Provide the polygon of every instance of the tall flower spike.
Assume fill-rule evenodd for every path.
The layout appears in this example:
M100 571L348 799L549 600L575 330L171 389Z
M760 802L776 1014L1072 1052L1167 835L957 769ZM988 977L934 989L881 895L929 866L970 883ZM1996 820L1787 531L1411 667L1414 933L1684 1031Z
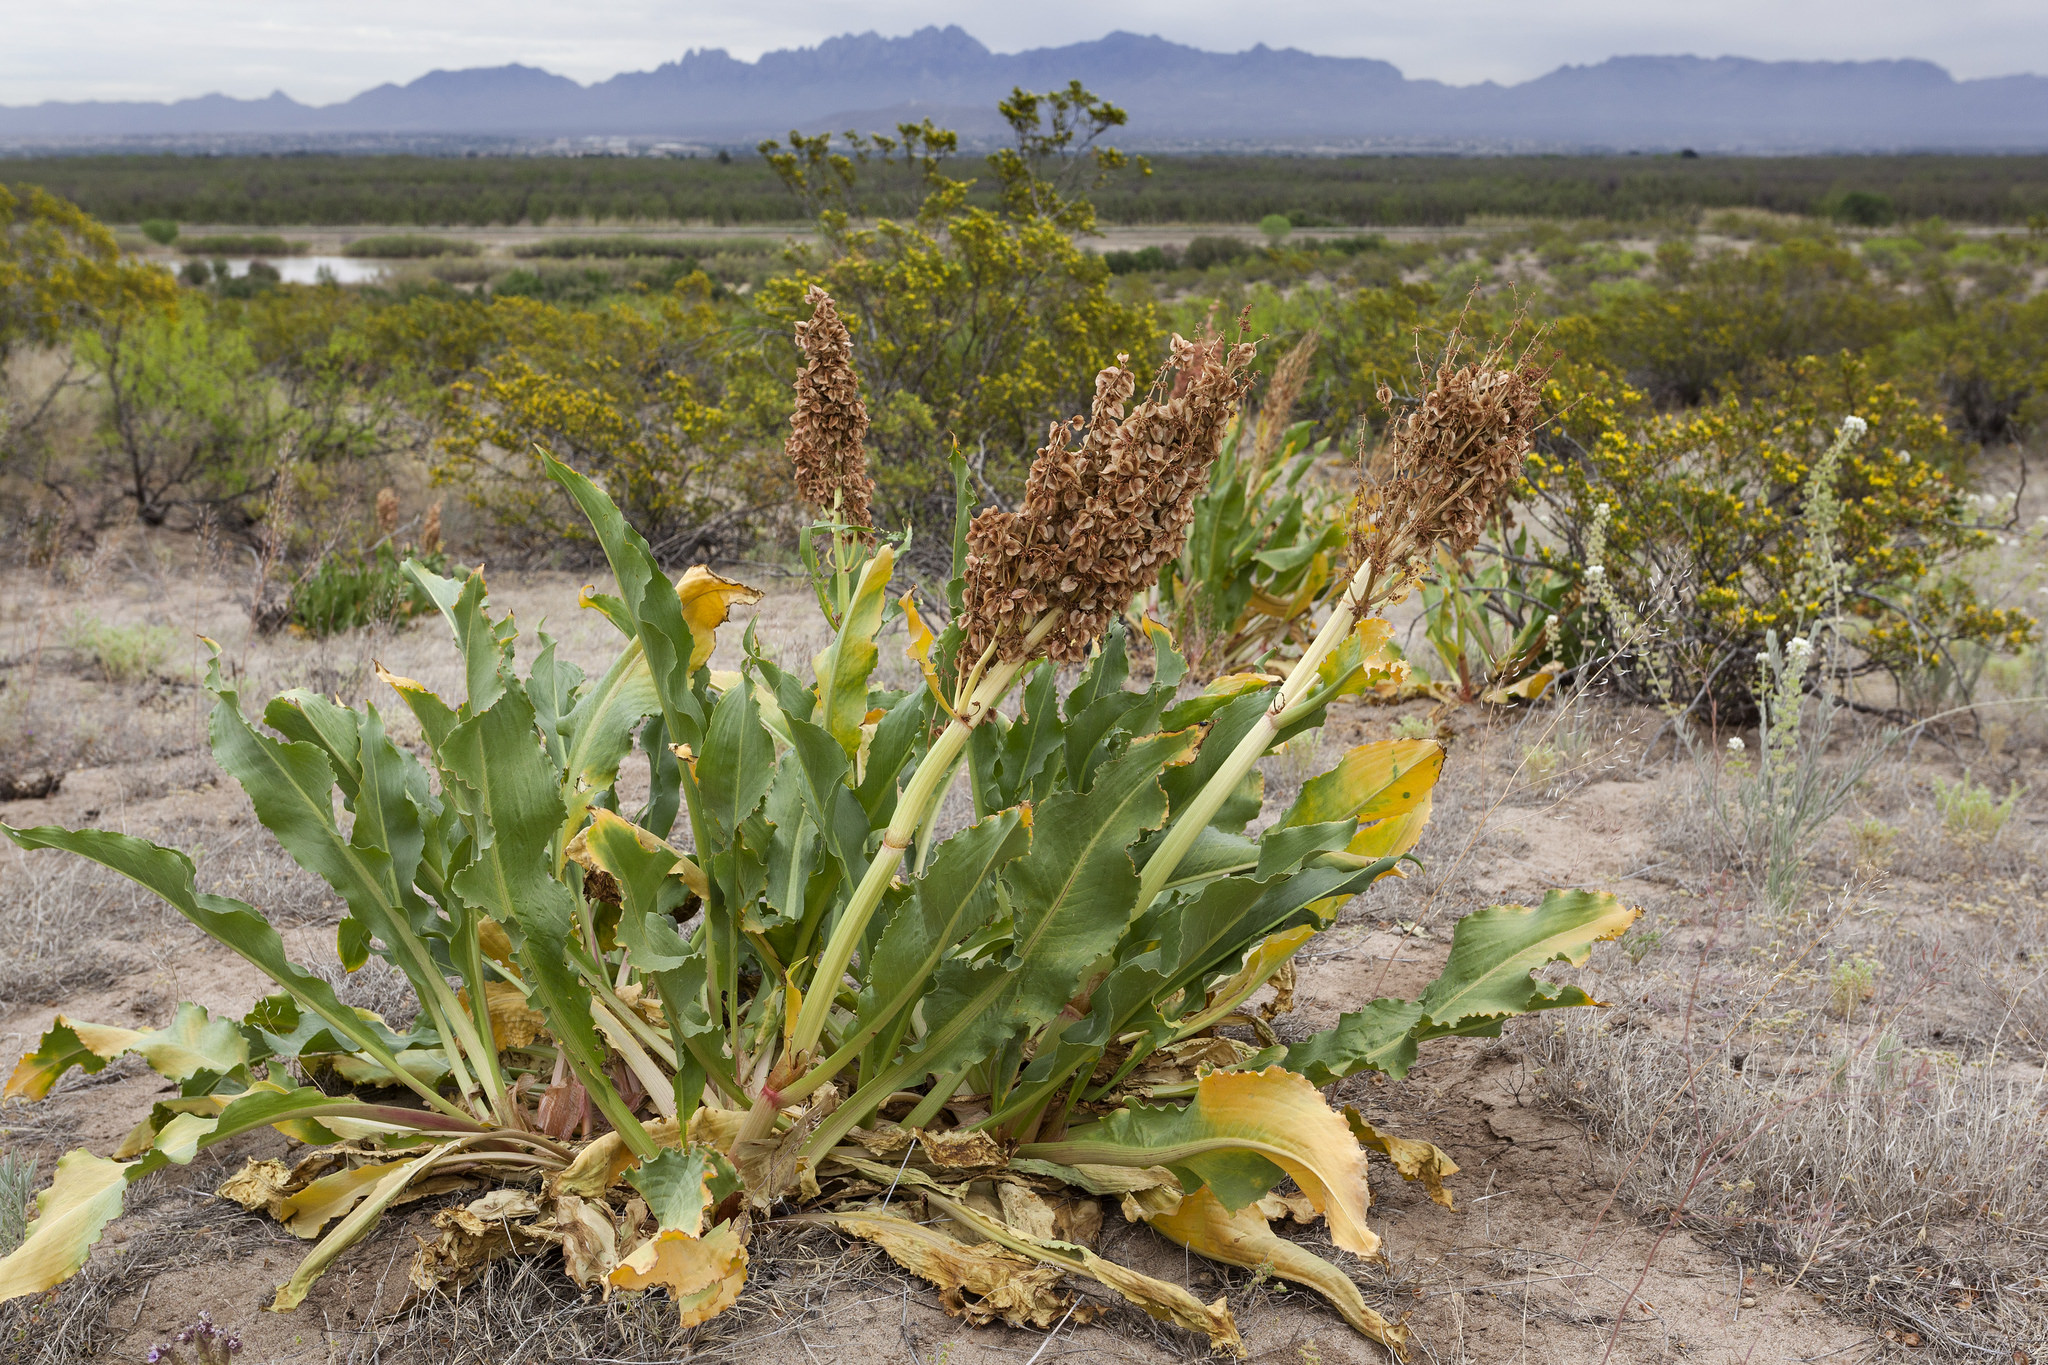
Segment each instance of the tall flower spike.
M796 405L785 449L794 466L799 497L830 514L837 508L837 519L872 540L870 501L875 482L867 475L863 442L869 422L856 375L850 363L851 337L827 291L812 285L805 298L814 310L809 321L795 324L795 340L807 359L796 380Z
M1245 474L1248 485L1256 481L1280 447L1301 394L1306 385L1311 362L1319 343L1319 335L1311 329L1276 365L1260 407L1253 459Z
M1124 357L1098 374L1091 418L1054 425L1029 474L1023 508L1015 513L989 508L977 515L968 532L965 668L994 645L997 657L1011 663L1042 655L1059 662L1076 662L1133 598L1155 585L1165 564L1178 556L1226 428L1244 392L1255 346L1212 339L1197 343L1175 336L1172 343L1173 388L1156 385L1151 396L1125 415L1137 382ZM1063 612L1056 627L1034 645L1026 643L1032 627L1054 608Z
M1360 495L1352 539L1354 562L1371 565L1375 580L1386 585L1422 570L1439 543L1455 555L1468 551L1521 472L1541 410L1541 385L1548 371L1507 355L1507 338L1470 364L1457 365L1464 337L1454 332L1435 371L1434 384L1418 405L1392 422ZM1394 401L1392 391L1383 384L1377 392L1382 404Z

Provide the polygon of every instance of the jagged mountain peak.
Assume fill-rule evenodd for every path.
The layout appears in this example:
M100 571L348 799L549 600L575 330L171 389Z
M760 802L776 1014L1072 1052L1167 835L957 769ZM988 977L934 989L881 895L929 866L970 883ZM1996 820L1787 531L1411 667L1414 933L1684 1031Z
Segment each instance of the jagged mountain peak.
M846 120L913 108L989 110L1014 87L1048 90L1078 79L1131 114L1123 140L1133 146L1214 144L1671 148L1767 150L2048 147L2048 80L2034 75L1959 82L1927 60L1771 62L1737 56L1629 55L1565 66L1523 84L1458 86L1407 78L1391 63L1258 45L1237 53L1210 52L1160 36L1117 29L1097 40L998 54L956 23L893 36L866 30L744 61L719 48L693 49L648 71L623 73L587 86L529 64L431 71L408 83L380 85L340 104L310 108L279 92L259 101L212 96L163 104L56 103L0 110L0 140L239 134L324 135L394 133L534 137L633 135L741 143L792 128L843 128Z

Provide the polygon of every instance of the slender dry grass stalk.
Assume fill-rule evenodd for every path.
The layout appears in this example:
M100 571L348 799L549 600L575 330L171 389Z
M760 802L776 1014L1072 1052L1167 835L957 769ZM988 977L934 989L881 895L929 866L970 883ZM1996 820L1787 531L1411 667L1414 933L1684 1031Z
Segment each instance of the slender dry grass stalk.
M1096 639L1134 597L1154 586L1165 564L1178 555L1223 437L1245 389L1255 345L1214 338L1193 342L1173 337L1170 391L1163 371L1149 398L1125 415L1137 382L1124 357L1099 374L1089 420L1054 424L1030 471L1023 509L1014 513L989 508L977 515L968 532L965 667L993 648L1005 663L1043 655L1061 663L1080 661ZM1053 609L1062 612L1056 627L1032 643L1032 628Z
M1253 458L1245 476L1247 488L1255 484L1279 449L1307 380L1311 363L1319 344L1319 334L1311 330L1283 356L1276 366L1260 407Z
M1353 561L1371 568L1374 581L1385 585L1412 579L1426 570L1436 545L1457 556L1468 551L1521 472L1540 413L1546 368L1529 363L1534 338L1519 357L1508 357L1518 325L1473 363L1458 363L1469 342L1455 328L1435 369L1434 385L1414 407L1394 420L1366 473L1353 528ZM1381 402L1391 404L1396 396L1385 384L1377 390Z
M785 450L795 469L798 495L872 541L871 497L875 484L867 474L863 443L869 420L860 392L860 384L850 362L852 341L829 293L814 285L805 296L814 309L810 321L795 324L795 340L807 359L796 380L796 405Z

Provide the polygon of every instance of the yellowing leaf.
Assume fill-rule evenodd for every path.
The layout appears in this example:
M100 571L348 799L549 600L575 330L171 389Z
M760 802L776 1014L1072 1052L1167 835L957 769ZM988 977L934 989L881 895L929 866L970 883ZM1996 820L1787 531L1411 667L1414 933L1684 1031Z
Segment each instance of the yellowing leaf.
M905 614L909 637L906 655L917 663L931 693L940 706L950 715L955 714L952 705L944 694L931 653L936 637L934 633L915 608L914 592L906 592L898 601Z
M984 1215L966 1202L957 1202L927 1187L926 1201L987 1239L1033 1260L1088 1276L1109 1287L1150 1316L1205 1335L1212 1349L1243 1357L1245 1348L1224 1298L1205 1306L1185 1289L1098 1256L1085 1247L1066 1242L1038 1240L1019 1233L1003 1223Z
M51 1186L38 1196L38 1216L28 1224L23 1242L0 1262L0 1302L47 1290L67 1279L82 1266L107 1223L120 1214L130 1167L78 1148L59 1159Z
M1185 1038L1204 1030L1229 1014L1267 982L1319 931L1317 926L1305 925L1272 934L1251 949L1238 971L1210 991L1206 1007L1197 1015L1180 1026L1175 1036Z
M1445 755L1442 746L1432 739L1372 741L1349 750L1333 769L1307 781L1282 823L1289 827L1349 819L1373 821L1404 813L1426 800L1440 774Z
M210 1018L203 1007L187 1002L180 1005L172 1023L161 1030L143 1031L96 1025L58 1015L35 1051L23 1057L7 1084L5 1095L41 1099L68 1068L77 1065L91 1075L125 1052L135 1052L168 1081L182 1082L202 1071L226 1072L249 1062L248 1040L230 1020Z
M275 1214L295 1235L308 1240L315 1238L325 1224L346 1214L401 1162L368 1164L338 1171L315 1180L300 1190L281 1199Z
M485 998L494 1045L497 1050L526 1047L536 1041L546 1024L545 1016L530 1007L524 992L508 982L490 981L485 983ZM465 1010L471 1008L468 990L458 989L458 1000Z
M1407 1327L1390 1322L1366 1304L1356 1285L1341 1270L1294 1243L1274 1235L1255 1205L1231 1214L1208 1188L1187 1196L1174 1212L1153 1215L1146 1221L1170 1239L1210 1259L1247 1268L1267 1267L1277 1276L1312 1288L1329 1300L1355 1329L1390 1348L1400 1359L1407 1359Z
M761 591L714 573L701 564L687 570L675 586L684 618L692 633L692 649L689 667L693 673L708 661L715 649L715 629L727 621L732 607L756 604L763 596Z
M747 1255L744 1244L731 1223L723 1223L701 1238L679 1230L664 1229L632 1250L606 1277L608 1286L639 1291L659 1285L667 1288L677 1303L681 1328L699 1325L736 1301L745 1281Z
M1494 688L1483 695L1483 700L1491 704L1504 705L1517 700L1534 700L1541 697L1564 667L1561 663L1554 661L1513 683Z
M1475 911L1459 922L1444 970L1421 997L1425 1036L1468 1030L1477 1024L1497 1033L1500 1018L1539 1009L1598 1003L1577 986L1539 981L1530 975L1534 969L1557 961L1583 966L1596 942L1619 938L1641 914L1640 908L1625 906L1611 893L1551 890L1538 908L1502 904Z
M1071 1133L1063 1141L1026 1145L1019 1155L1068 1164L1167 1166L1189 1186L1191 1178L1216 1189L1225 1202L1245 1206L1260 1197L1284 1174L1292 1176L1317 1210L1326 1215L1335 1244L1360 1255L1375 1255L1380 1240L1365 1224L1368 1199L1364 1155L1349 1127L1305 1078L1275 1066L1261 1072L1213 1072L1199 1079L1193 1101L1183 1109L1134 1106Z
M1384 1134L1363 1118L1354 1106L1346 1106L1342 1113L1361 1145L1385 1155L1404 1180L1421 1182L1432 1200L1446 1208L1455 1209L1453 1197L1443 1184L1444 1179L1457 1173L1459 1168L1445 1153L1431 1143Z
M851 1235L880 1245L898 1265L937 1287L946 1312L980 1327L999 1320L1016 1327L1051 1328L1072 1309L1077 1318L1088 1311L1057 1288L1066 1271L1061 1266L1038 1263L991 1242L970 1246L893 1211L878 1210L811 1215Z
M893 572L893 548L885 545L865 564L835 640L813 658L817 701L813 719L828 731L851 759L859 752L860 727L868 711L868 681L880 657L874 640L882 625L888 584Z
M565 857L587 870L605 870L589 847L590 835L598 824L620 827L630 831L634 840L646 851L663 851L676 858L672 874L681 877L686 885L700 897L709 897L709 879L697 862L658 836L607 810L600 809L593 813L593 825L578 832L565 849Z

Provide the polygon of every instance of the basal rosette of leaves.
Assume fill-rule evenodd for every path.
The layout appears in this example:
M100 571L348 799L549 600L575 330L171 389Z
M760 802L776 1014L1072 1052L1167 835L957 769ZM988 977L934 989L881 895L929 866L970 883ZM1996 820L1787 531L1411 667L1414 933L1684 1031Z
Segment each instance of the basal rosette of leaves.
M1752 662L1771 631L1788 634L1834 610L1822 594L1833 582L1861 655L1857 668L1907 674L1963 640L1992 649L2019 649L2035 636L2036 622L2020 610L1984 605L1953 571L1964 555L1990 542L1949 473L1953 447L1944 422L1894 385L1874 381L1863 361L1845 355L1790 364L1755 392L1684 412L1653 414L1644 397L1604 372L1584 367L1552 381L1556 416L1529 460L1521 496L1554 542L1538 552L1543 563L1582 575L1600 505L1608 507L1600 566L1620 601L1658 629L1627 640L1616 624L1580 612L1591 655L1657 656L1657 665L1631 670L1624 679L1645 692L1661 673L1676 705L1713 703L1725 720L1754 714ZM1828 552L1833 578L1813 574L1805 509L1813 471L1847 413L1867 422L1867 431L1841 458L1834 491L1841 511Z
M272 1304L286 1311L394 1206L456 1191L410 1271L422 1292L463 1285L499 1256L558 1253L568 1276L593 1291L667 1289L688 1327L736 1301L758 1219L801 1216L878 1243L970 1320L1050 1326L1097 1311L1061 1283L1089 1276L1150 1314L1242 1351L1229 1311L1093 1252L1103 1198L1199 1253L1311 1285L1356 1327L1403 1352L1407 1329L1372 1310L1342 1271L1270 1231L1271 1217L1324 1218L1337 1246L1369 1255L1367 1152L1447 1202L1452 1162L1427 1142L1380 1133L1318 1089L1364 1068L1400 1076L1433 1037L1496 1034L1511 1015L1594 1002L1581 989L1531 975L1623 932L1638 912L1585 890L1475 912L1458 925L1445 973L1415 1000L1376 999L1302 1042L1278 1043L1250 1000L1419 840L1445 753L1430 740L1354 747L1259 834L1259 758L1325 719L1328 707L1394 676L1386 622L1359 613L1383 594L1360 569L1284 680L1237 674L1183 696L1184 663L1163 630L1147 625L1157 666L1148 684L1131 678L1123 626L1113 625L1075 676L1043 661L963 668L964 470L951 625L937 634L890 591L895 551L835 537L832 643L806 667L783 668L749 634L738 671L710 669L716 629L758 593L700 567L672 580L597 484L548 459L608 557L616 591L583 596L621 635L609 667L586 676L542 633L517 668L518 625L493 610L485 579L407 570L446 620L466 684L454 696L384 673L420 740L394 743L383 710L287 691L254 714L218 667L210 675L214 755L288 854L326 879L348 907L336 947L350 970L380 955L412 982L420 1017L406 1033L340 1002L324 977L288 959L277 931L254 906L200 890L187 856L111 830L1 827L23 849L65 849L137 880L277 986L239 1020L185 1004L163 1029L131 1031L60 1017L8 1082L8 1094L40 1098L74 1066L91 1073L132 1052L175 1085L112 1153L66 1155L20 1248L0 1262L0 1298L43 1292L75 1273L137 1178L267 1125L315 1147L295 1164L251 1160L219 1193L272 1214L312 1246ZM875 682L879 635L901 617L925 684L900 693ZM955 779L969 785L975 819L941 838L933 814ZM644 761L649 797L622 801L619 773Z

